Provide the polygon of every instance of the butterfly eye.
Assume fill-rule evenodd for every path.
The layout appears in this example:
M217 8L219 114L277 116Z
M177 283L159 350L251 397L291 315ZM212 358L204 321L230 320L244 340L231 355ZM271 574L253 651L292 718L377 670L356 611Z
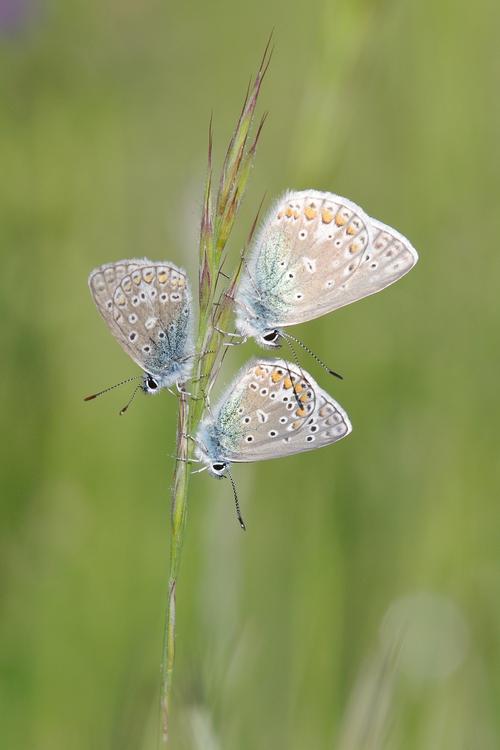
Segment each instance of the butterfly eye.
M270 342L271 342L275 341L278 336L278 332L274 330L269 333L264 335L263 337L265 341Z
M217 462L219 463L213 463L212 466L212 470L217 474L222 474L226 468L226 464L221 462Z
M156 380L151 376L148 376L147 381L146 379L146 384L149 390L153 391L157 389L158 388L158 384Z
M262 336L262 342L269 345L274 346L279 346L280 334L278 330L274 329L263 335Z

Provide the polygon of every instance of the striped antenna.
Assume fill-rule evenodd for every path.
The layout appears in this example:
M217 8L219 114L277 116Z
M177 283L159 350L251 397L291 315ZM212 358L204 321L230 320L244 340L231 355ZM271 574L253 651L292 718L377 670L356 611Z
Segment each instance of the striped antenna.
M231 473L228 466L226 468L227 476L229 477L233 490L236 513L241 528L245 531L246 527L241 514L235 483Z
M89 401L94 399L122 385L137 379L143 376L133 376L122 381L114 385L104 389L94 394L84 397L83 401Z
M343 380L343 376L330 368L326 364L306 345L300 340L294 336L286 332L280 330L280 335L287 339L290 345L290 339L297 343L303 349L324 369L331 375Z

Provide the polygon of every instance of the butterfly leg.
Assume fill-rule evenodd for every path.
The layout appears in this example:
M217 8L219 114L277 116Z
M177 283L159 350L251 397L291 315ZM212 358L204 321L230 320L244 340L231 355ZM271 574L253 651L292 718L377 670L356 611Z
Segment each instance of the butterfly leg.
M214 330L225 336L240 338L243 338L241 334L228 332L221 329L216 326L214 326Z
M187 439L193 441L196 445L199 442L197 438L187 433L181 433L181 436Z
M200 459L185 459L171 453L169 457L177 461L189 464L194 463L200 463Z
M198 361L202 359L209 354L213 354L216 353L215 350L207 350L202 352L201 352L198 357ZM181 362L185 362L196 357L198 355L194 354L190 354L180 360Z
M246 313L250 318L255 319L255 315L242 301L237 299L230 294L229 295L226 291L225 293L225 297L229 299L234 303L238 305L244 309Z
M180 395L186 395L193 399L195 401L203 400L202 399L202 397L195 397L193 394L186 390L180 386L184 385L177 382L176 383L175 385L179 396Z
M195 383L208 378L209 377L209 373L206 373L196 378L193 378L191 377L187 380Z
M204 453L208 454L208 450L204 443L196 437L193 436L186 433L181 433L183 437L184 437L193 441L197 447L201 448L201 449Z
M213 418L213 413L212 415L210 400L208 394L202 390L202 395L198 397L192 396L193 400L199 401L204 400L206 408L212 418ZM194 442L198 442L197 439L192 436L186 434L182 436L184 436L194 441ZM186 392L188 391L183 391L179 389L180 394L193 395ZM179 388L179 384L177 384L178 388Z
M233 333L225 331L214 326L214 330L215 330L222 335L233 338L238 338L241 340L237 342L224 342L224 346L228 347L229 346L237 346L243 344L248 340L248 336L243 336L237 333Z
M214 419L214 416L211 407L210 399L209 394L203 391L203 397L205 404L206 409L208 412L211 418Z

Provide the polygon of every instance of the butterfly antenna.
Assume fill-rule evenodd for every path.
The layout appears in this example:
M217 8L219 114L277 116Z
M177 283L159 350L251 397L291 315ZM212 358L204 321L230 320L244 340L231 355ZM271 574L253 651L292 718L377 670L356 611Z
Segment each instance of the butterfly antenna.
M292 335L288 333L281 331L280 334L287 339L289 344L291 348L290 339L297 343L303 349L324 369L331 375L343 380L343 376L330 368L305 344L300 340Z
M139 384L138 384L132 393L132 394L129 400L125 406L120 410L119 414L120 416L124 414L128 409L134 399L136 394L139 389L141 389L141 385Z
M133 376L122 381L114 385L104 389L94 394L84 397L83 401L89 401L94 399L122 385L132 381L142 376Z
M229 477L232 486L236 511L237 518L242 529L242 530L246 531L246 527L241 514L235 483L231 473L228 467L226 467L227 476Z

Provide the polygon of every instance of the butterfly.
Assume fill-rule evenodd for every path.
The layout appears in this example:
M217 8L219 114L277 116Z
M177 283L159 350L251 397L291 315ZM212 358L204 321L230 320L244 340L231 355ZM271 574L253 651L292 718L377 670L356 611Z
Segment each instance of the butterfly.
M185 382L191 373L194 347L193 342L191 293L188 279L185 272L171 263L152 261L145 258L118 261L100 266L90 273L88 283L94 302L111 332L124 350L144 371L140 387L147 394L157 393L160 389ZM96 394L85 399L95 398Z
M330 193L308 190L287 192L270 211L250 248L248 261L235 297L237 331L243 338L254 337L263 347L272 348L280 346L280 340L289 336L283 329L318 317L377 292L398 280L416 264L419 256L407 239L394 229L368 217L361 208L347 199Z
M263 360L255 359L244 366L212 412L201 421L195 440L197 459L202 462L211 475L217 478L227 475L234 486L229 466L233 462L250 462L282 457L315 449L334 443L349 434L352 428L347 414L335 400L319 387L309 374L284 360L278 359ZM235 492L236 509L240 525L245 528L239 509L237 497Z

